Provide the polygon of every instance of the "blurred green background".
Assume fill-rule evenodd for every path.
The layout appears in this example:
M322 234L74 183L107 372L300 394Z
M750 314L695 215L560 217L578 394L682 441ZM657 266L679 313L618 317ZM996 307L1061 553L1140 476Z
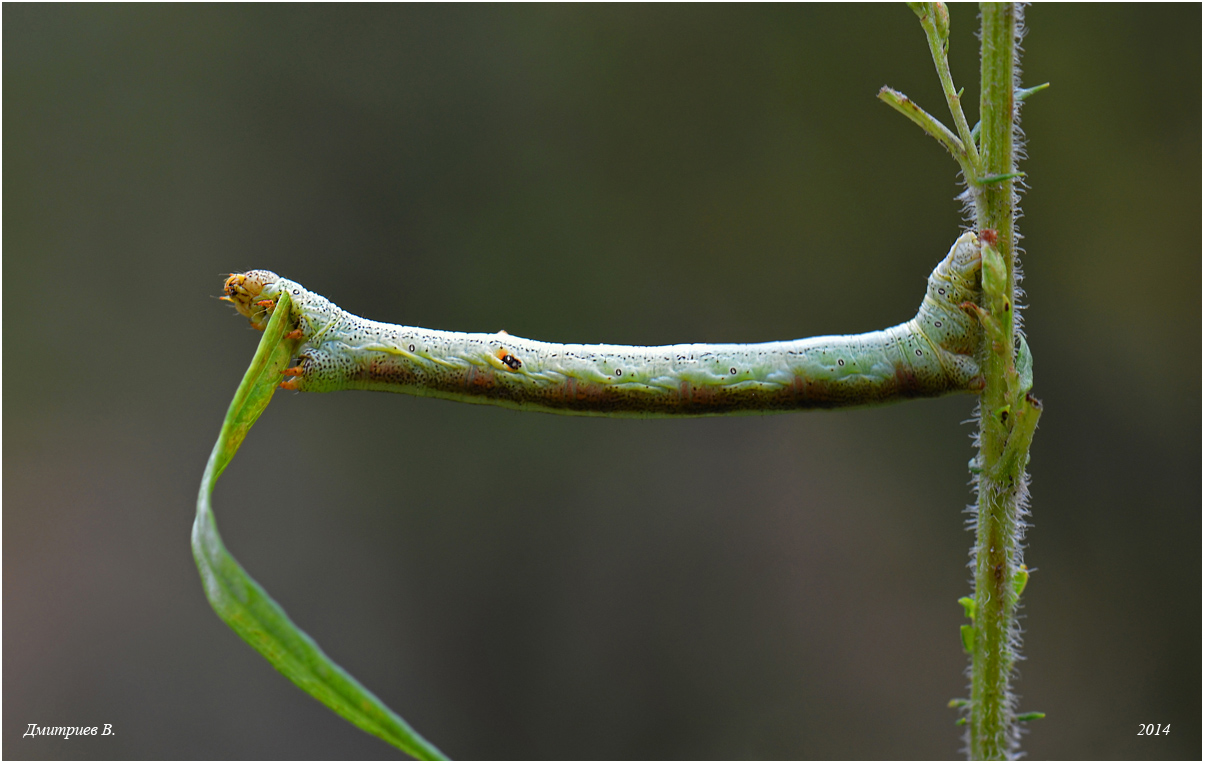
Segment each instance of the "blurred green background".
M4 208L3 746L6 758L389 758L396 754L297 690L221 623L206 603L188 546L200 471L259 335L216 298L226 272L269 267L369 318L449 330L508 332L556 342L758 341L883 328L913 316L929 272L961 230L954 161L874 95L886 83L938 114L945 112L921 28L906 6L55 6L3 6ZM970 396L847 412L686 421L627 421L568 418L371 393L279 394L218 486L214 504L229 548L327 652L455 758L952 758L962 746L947 699L965 694L957 598L968 593ZM1033 507L1019 709L1047 712L1024 741L1032 758L1199 758L1201 754L1201 6L1039 5L1028 11L1024 83L1053 83L1024 107L1031 189L1024 197L1026 320L1045 412L1033 449ZM954 79L977 104L976 9L953 7ZM29 725L115 725L109 738L21 738ZM1140 723L1171 724L1171 736L1137 737Z

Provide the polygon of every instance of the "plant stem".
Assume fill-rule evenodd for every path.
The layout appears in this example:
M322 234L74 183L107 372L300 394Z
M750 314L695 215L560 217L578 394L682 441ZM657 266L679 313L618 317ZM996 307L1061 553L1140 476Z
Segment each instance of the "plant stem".
M1016 284L1015 106L1014 79L1018 61L1017 32L1020 27L1020 7L1010 3L981 3L981 176L1000 180L979 184L970 178L978 229L995 232L995 242L984 234L985 348L983 365L985 385L980 404L976 546L974 552L975 586L975 637L973 641L968 733L969 753L973 760L998 760L1013 756L1018 748L1015 703L1010 687L1020 639L1015 617L1018 594L1013 583L1022 565L1021 548L1027 493L1028 448L1040 410L1017 371L1015 306Z
M949 17L944 3L936 2L909 2L908 5L917 13L927 37L935 67L952 117L961 141L966 148L966 156L970 165L976 168L979 164L978 151L961 105L961 93L955 89L948 63Z
M942 123L902 93L884 85L878 94L878 98L902 113L945 147L960 164L968 177L973 177L972 165L968 164L968 155L964 143Z
M976 544L972 551L975 574L975 597L959 599L974 624L962 626L962 642L971 656L971 699L950 702L966 713L968 753L975 760L1010 758L1019 750L1017 721L1041 718L1041 713L1016 714L1010 684L1020 640L1014 613L1029 575L1020 554L1027 503L1029 447L1041 413L1041 404L1028 393L1033 385L1032 358L1016 317L1016 179L1024 175L1016 170L1017 101L1047 86L1016 91L1022 6L1009 3L982 3L980 123L969 129L948 66L949 15L942 2L908 2L922 23L958 136L899 92L883 87L878 97L903 113L948 149L962 168L981 241L983 304L971 306L985 328L980 367L985 381L979 405L980 428L976 441L980 451L971 471L977 475Z

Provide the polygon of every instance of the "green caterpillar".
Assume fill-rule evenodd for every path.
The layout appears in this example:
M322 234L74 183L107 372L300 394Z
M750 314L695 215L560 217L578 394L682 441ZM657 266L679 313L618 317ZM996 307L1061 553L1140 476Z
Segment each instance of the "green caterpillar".
M979 391L984 384L975 357L983 330L968 308L979 300L980 246L975 234L964 233L930 275L926 295L914 319L883 331L753 344L690 344L651 346L553 344L505 334L456 333L382 323L356 317L296 283L260 269L228 277L225 298L262 330L279 294L287 291L291 297L293 338L302 340L297 365L286 372L285 388L316 393L348 389L380 390L564 414L641 417L718 415L864 406L911 398Z

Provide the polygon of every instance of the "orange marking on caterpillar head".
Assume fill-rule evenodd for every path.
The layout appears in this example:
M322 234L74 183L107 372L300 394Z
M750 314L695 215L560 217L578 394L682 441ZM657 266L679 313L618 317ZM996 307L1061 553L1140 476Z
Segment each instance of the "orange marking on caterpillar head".
M231 273L224 282L223 289L227 295L232 295L237 290L241 288L246 281L246 275L238 273Z
M264 323L256 320L262 317L265 300L260 299L267 285L280 280L277 275L269 271L257 270L244 273L232 273L226 279L223 286L224 295L222 299L232 303L240 313L254 323Z

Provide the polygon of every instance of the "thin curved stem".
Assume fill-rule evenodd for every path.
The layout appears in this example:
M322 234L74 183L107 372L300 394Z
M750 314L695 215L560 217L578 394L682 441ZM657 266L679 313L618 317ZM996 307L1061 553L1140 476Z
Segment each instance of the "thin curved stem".
M963 166L964 174L973 171L964 142L937 119L901 92L884 85L879 91L878 98L894 108L916 124L945 147L950 154Z
M952 117L961 140L966 148L967 160L972 167L978 167L980 163L979 152L961 104L961 92L955 89L948 61L949 29L949 15L944 3L939 2L907 3L918 15L927 38L937 73Z

